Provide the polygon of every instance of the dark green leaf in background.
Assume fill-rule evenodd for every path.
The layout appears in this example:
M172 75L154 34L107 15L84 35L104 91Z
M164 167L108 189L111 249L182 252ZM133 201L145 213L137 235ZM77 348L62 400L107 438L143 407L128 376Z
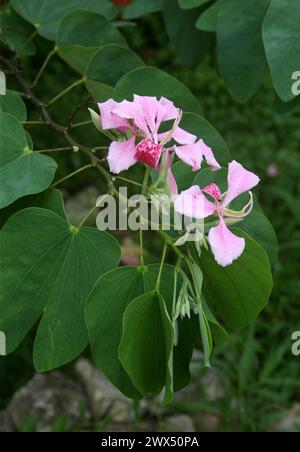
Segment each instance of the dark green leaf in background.
M180 8L185 9L191 9L196 8L203 5L203 4L207 3L212 0L178 0L178 1Z
M0 12L0 29L2 34L3 32L4 41L8 46L11 50L24 56L30 56L34 55L36 51L36 47L34 43L30 41L30 37L34 31L34 28L27 22L19 16L12 10L7 10L9 11Z
M5 207L25 195L38 193L44 191L50 184L53 179L57 166L56 162L52 158L29 149L27 137L22 127L14 117L5 113L0 113L0 183L1 187L0 202L0 208Z
M132 1L124 10L123 14L123 18L126 20L134 19L139 17L153 12L160 11L162 7L162 0L132 0Z
M254 95L268 73L268 67L262 37L262 24L268 8L270 4L270 0L249 0L245 1L235 0L223 0L221 4L218 16L217 36L218 44L218 61L220 72L231 95L240 102L246 102Z
M118 243L108 234L93 228L74 228L63 218L50 210L32 207L21 211L10 217L2 229L0 235L1 268L0 329L6 333L8 353L12 352L21 342L25 336L42 314L42 319L38 329L34 350L34 358L35 366L38 371L46 371L62 365L77 357L89 343L84 318L84 304L95 282L101 274L113 268L118 264L120 253Z
M291 100L295 97L292 91L292 86L293 82L292 77L293 72L300 70L300 34L299 29L300 25L300 2L297 0L272 0L271 4L264 21L263 28L263 37L268 61L271 71L274 88L281 99L286 102Z
M64 15L72 11L79 10L83 10L101 14L109 20L114 18L117 14L117 10L114 6L111 1L107 0L54 0L11 0L10 4L18 14L31 23L37 28L39 34L50 40L55 40L59 24Z
M196 28L197 28L204 31L211 32L216 32L217 30L218 15L222 0L218 0L210 6L201 14L196 23Z

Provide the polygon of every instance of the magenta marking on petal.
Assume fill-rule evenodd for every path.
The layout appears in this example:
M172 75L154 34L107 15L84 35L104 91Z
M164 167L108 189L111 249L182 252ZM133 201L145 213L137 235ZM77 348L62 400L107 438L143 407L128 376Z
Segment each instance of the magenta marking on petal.
M154 143L152 140L143 140L137 147L135 156L137 160L151 167L156 169L162 153L162 146Z
M214 198L217 202L221 202L222 200L222 194L219 188L215 183L212 183L201 190Z

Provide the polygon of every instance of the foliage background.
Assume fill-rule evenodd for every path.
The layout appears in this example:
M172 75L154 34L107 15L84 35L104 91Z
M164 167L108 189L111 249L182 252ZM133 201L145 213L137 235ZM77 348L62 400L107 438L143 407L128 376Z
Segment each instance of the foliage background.
M300 170L300 104L290 112L282 112L268 78L252 100L243 106L233 100L213 67L213 57L208 57L195 69L189 69L176 55L169 42L160 13L154 13L138 20L137 27L127 27L122 30L132 48L149 64L161 68L185 83L200 101L207 119L218 129L235 157L250 169L258 173L262 180L258 195L261 204L276 230L279 242L279 257L275 270L275 286L269 305L251 328L232 338L228 344L214 354L212 364L220 369L226 390L225 398L220 402L209 405L200 387L198 400L193 407L180 407L181 410L210 410L221 414L223 421L222 430L257 431L265 430L297 402L300 402L300 381L299 377L300 359L291 355L291 336L293 331L300 330L299 301L300 295L300 261L299 257L300 239L300 213L299 206L300 184L299 178ZM34 336L34 331L14 354L0 360L0 409L6 406L13 393L27 381L33 373L31 350ZM37 88L37 94L42 97L51 98L79 77L56 57L50 63ZM52 112L55 119L59 122L65 122L66 111L70 111L87 96L84 90L79 87L64 97ZM94 184L100 187L102 183L96 171L93 180L90 172L73 178L63 186L69 197L88 185ZM33 79L51 45L42 39L37 39L42 51L29 60L24 60L26 77ZM62 177L83 164L79 155L63 153L56 157L61 160L57 177ZM77 130L75 138L93 144L100 138L91 125ZM49 148L49 136L45 136L44 128L36 127L32 131L37 149ZM149 260L160 255L160 242L154 243L149 236L146 245ZM53 135L52 147L65 144ZM238 416L232 414L232 407L235 402L238 406ZM72 364L65 367L64 372L72 373ZM8 87L15 88L13 79L8 79ZM89 119L84 111L77 119ZM270 176L270 164L277 174ZM201 376L206 370L199 370L199 384Z

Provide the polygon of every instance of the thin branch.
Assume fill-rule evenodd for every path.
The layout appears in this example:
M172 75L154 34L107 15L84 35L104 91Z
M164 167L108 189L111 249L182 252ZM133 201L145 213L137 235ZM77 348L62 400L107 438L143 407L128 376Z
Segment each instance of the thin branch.
M57 49L55 46L49 53L46 58L35 78L31 86L31 88L35 87L40 78L44 71L48 63L52 57L52 56L56 54L57 50Z
M80 168L66 176L60 179L53 184L52 183L51 188L57 187L56 186L81 172L94 166L93 164L88 164Z
M85 77L82 78L76 81L70 85L69 86L54 97L46 104L46 108L50 106L66 94L73 89L81 84L86 80Z

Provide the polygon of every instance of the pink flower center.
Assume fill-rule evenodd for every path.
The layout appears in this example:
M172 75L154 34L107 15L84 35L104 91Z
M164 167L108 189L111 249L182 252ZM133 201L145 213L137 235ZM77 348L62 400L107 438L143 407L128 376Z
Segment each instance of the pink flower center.
M158 163L162 153L162 146L154 143L153 141L149 140L143 140L137 147L135 156L137 160L153 168L157 168Z
M222 200L222 194L219 188L216 184L213 183L202 189L202 191L208 194L212 197L218 202L221 202Z

